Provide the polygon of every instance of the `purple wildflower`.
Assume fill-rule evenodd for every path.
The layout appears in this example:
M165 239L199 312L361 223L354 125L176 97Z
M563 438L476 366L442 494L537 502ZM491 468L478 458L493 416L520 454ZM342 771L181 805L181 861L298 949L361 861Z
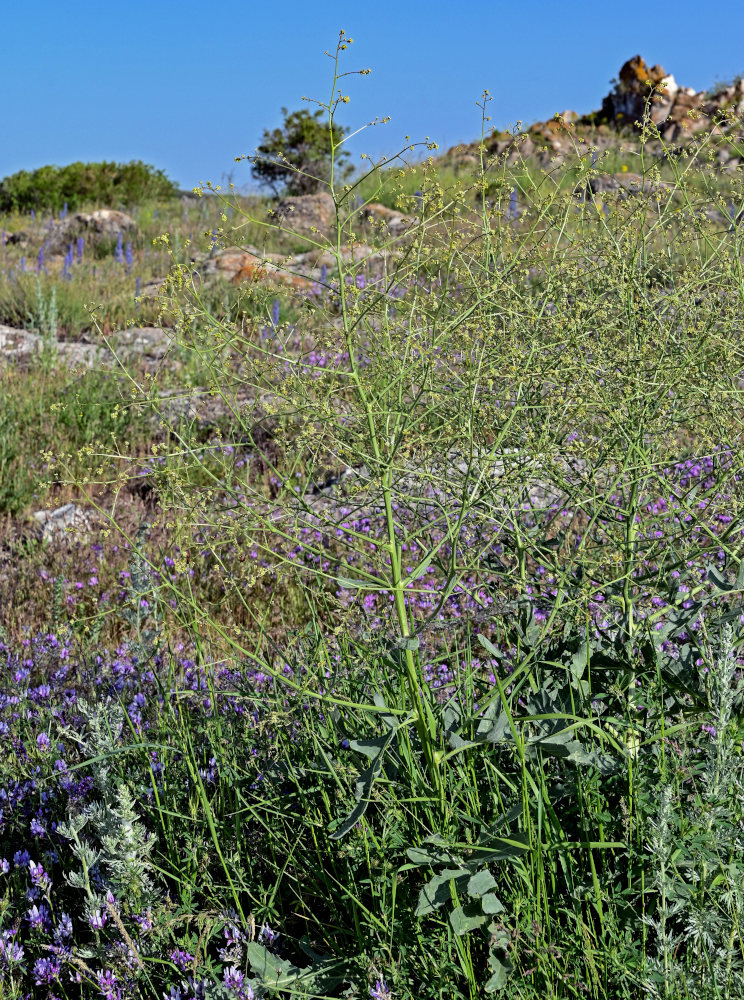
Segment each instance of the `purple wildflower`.
M54 939L58 942L65 940L72 936L73 930L71 917L65 912L63 912L60 917L59 922L54 932Z
M272 930L268 925L264 924L259 933L258 938L259 942L268 947L275 945L279 937L279 933Z
M56 981L59 977L61 966L59 960L55 957L51 958L41 958L36 961L34 965L34 972L36 985L49 984Z
M51 881L49 876L44 869L41 863L37 864L31 860L29 863L29 870L31 877L32 883L39 888L46 894L51 887Z
M116 976L111 970L107 969L103 972L97 972L97 978L100 994L105 1000L121 1000L122 994L121 988L117 985L118 981Z
M38 818L34 817L30 823L30 831L33 836L38 838L46 835L46 829L42 822Z
M171 960L181 971L185 971L188 964L194 960L194 956L180 948L173 951L170 956Z
M31 927L46 930L51 926L51 915L48 907L44 904L35 905L27 912L27 919Z
M0 962L9 965L16 964L22 961L24 956L24 948L13 941L16 931L0 931Z
M250 984L245 982L245 978L242 972L236 966L232 966L225 969L223 975L223 980L225 988L233 992L239 1000L254 1000L254 992Z

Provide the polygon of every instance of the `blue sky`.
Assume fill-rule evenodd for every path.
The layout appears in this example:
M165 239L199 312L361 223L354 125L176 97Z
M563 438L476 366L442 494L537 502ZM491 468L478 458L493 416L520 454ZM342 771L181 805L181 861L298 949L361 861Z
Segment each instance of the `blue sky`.
M247 166L235 169L234 156L254 150L264 128L279 125L281 107L300 108L302 95L326 99L329 90L331 62L322 53L334 47L340 27L355 39L344 60L347 69L371 68L371 75L348 77L343 86L351 98L341 120L355 128L378 115L391 115L391 123L368 130L350 144L352 153L391 154L409 134L416 140L429 135L444 148L477 137L481 125L476 101L485 87L491 91L493 123L501 126L547 118L568 107L583 113L597 107L624 60L637 53L673 73L680 84L701 89L744 72L744 3L740 0L675 0L675 4L571 2L567 0L481 3L464 0L376 0L372 3L296 2L129 0L1 0L3 102L0 114L0 178L19 169L84 160L143 160L162 168L184 188L209 179L217 184L231 170L240 185L250 179Z

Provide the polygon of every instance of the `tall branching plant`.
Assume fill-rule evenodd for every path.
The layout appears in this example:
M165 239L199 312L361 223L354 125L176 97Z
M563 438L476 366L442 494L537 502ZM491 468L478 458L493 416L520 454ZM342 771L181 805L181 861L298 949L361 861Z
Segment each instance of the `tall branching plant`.
M244 255L247 291L267 319L249 327L215 317L200 274L175 260L163 294L179 347L192 356L200 391L223 418L209 445L195 442L190 422L176 422L156 382L132 388L170 430L170 444L158 447L155 477L164 519L181 546L170 580L161 580L181 626L222 654L256 661L281 691L302 695L318 759L308 771L276 769L303 802L302 778L322 772L342 800L345 820L325 797L318 811L332 839L368 837L377 801L401 805L410 838L405 869L430 868L412 912L421 919L448 913L448 940L471 997L501 988L518 965L540 995L578 995L558 977L549 936L552 897L565 894L561 919L575 927L597 996L609 968L631 961L638 983L644 974L634 941L610 948L626 905L645 906L651 885L659 966L671 975L679 935L667 861L671 800L666 794L649 828L638 804L649 783L666 777L655 756L675 712L682 730L701 704L694 667L698 623L712 599L724 602L742 590L741 234L720 211L721 200L742 196L734 179L724 195L704 166L711 135L687 152L701 163L695 181L647 120L641 134L641 183L597 197L604 162L576 142L573 163L535 166L488 155L488 93L481 100L482 134L475 176L444 189L433 157L416 166L420 189L406 197L408 146L354 180L339 183L336 167L346 137L336 118L347 101L339 58L350 42L342 32L333 58L332 92L319 106L328 118L332 231L291 232L283 222L233 209L255 228L304 242L305 255L284 258L240 245L240 224L218 235ZM501 890L525 885L537 966L518 960L495 888L497 863ZM369 225L370 210L391 187L409 216L402 226ZM199 601L192 586L191 553L197 551L218 587L214 604ZM353 724L348 745L363 761L351 782L334 759L333 738ZM432 636L453 667L444 693L431 683ZM323 868L335 857L313 828L312 841ZM646 882L647 846L662 863ZM298 901L320 935L327 933L304 900ZM733 969L735 936L719 957ZM712 762L706 780L722 781ZM288 304L297 320L280 322Z

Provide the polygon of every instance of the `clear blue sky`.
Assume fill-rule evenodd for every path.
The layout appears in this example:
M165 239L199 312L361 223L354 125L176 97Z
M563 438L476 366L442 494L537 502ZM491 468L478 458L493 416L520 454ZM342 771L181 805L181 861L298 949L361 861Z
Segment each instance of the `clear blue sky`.
M349 78L344 85L351 98L341 119L353 128L379 115L391 115L391 123L368 130L350 146L353 153L390 154L408 133L414 138L433 137L444 148L479 135L479 112L475 103L484 88L491 90L493 122L501 126L547 118L567 107L582 112L597 108L623 61L636 53L672 72L680 84L702 89L744 71L744 0L677 0L671 4L539 0L475 2L461 0L376 0L372 2L219 0L210 4L193 0L0 0L3 100L0 115L0 178L19 169L84 160L143 160L162 168L184 188L206 179L216 183L234 167L233 156L253 151L264 129L281 123L280 107L300 108L302 95L326 99L331 65L323 50L334 48L340 27L356 40L346 54L347 69L372 68L370 76ZM247 166L235 172L236 184L250 180Z

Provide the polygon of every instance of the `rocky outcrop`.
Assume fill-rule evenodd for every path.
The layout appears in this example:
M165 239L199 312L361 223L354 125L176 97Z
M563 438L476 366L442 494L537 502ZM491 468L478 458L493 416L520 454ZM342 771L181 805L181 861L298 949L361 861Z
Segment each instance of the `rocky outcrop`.
M693 88L679 86L674 77L658 65L649 68L641 56L636 55L624 64L612 91L605 97L599 117L614 128L631 127L648 113L653 123L660 126L663 138L668 141L677 140L709 128L720 116L744 114L744 80L738 79L729 85L718 87L714 93L698 92Z
M744 79L739 78L710 92L682 86L660 65L649 66L639 54L623 64L610 92L605 97L599 110L580 116L572 111L563 111L550 120L535 123L521 133L498 132L486 140L487 154L502 156L511 164L520 158L534 156L542 163L569 155L578 147L592 146L597 151L616 146L621 135L624 141L639 134L636 126L647 114L658 129L664 143L680 146L700 131L737 128L736 118L744 115ZM454 164L477 165L477 144L452 148L447 155ZM738 157L731 150L722 148L717 157L722 166Z
M633 194L657 194L670 190L670 185L663 182L652 182L649 178L645 178L638 174L629 172L621 173L612 174L602 174L590 179L587 186L592 194L597 195L615 194L622 200Z
M317 194L288 197L279 202L277 206L271 211L271 216L285 228L303 235L309 235L316 231L320 233L327 233L335 222L336 218L334 200L328 192L322 192Z
M75 213L61 220L55 221L48 233L45 243L50 254L64 253L70 244L82 236L87 240L92 240L94 243L117 238L120 233L125 234L136 229L136 224L132 217L121 211L110 209L101 209L90 213Z
M312 292L332 280L337 258L330 252L318 249L296 255L262 254L255 248L247 247L239 250L228 249L200 260L202 274L224 277L236 284L246 282L276 283L302 291ZM394 255L390 252L359 243L351 247L344 247L341 252L344 263L358 275L360 281L381 274Z
M38 527L41 540L46 543L59 543L67 538L86 539L91 527L91 520L89 514L78 505L70 502L52 511L39 510L34 513L33 517Z
M637 55L628 60L622 67L613 89L603 100L600 117L613 127L622 128L642 119L648 106L654 121L660 121L667 117L679 88L673 76L667 74L659 64L649 68L641 56Z
M107 337L108 342L64 341L45 338L34 332L0 325L0 366L11 364L26 366L36 359L45 358L52 367L65 366L70 368L89 367L115 367L119 362L137 365L152 371L163 363L172 343L166 331L158 327L135 327L116 332Z
M359 214L364 222L368 223L377 231L396 237L403 235L416 224L416 218L378 203L370 203L363 208Z

